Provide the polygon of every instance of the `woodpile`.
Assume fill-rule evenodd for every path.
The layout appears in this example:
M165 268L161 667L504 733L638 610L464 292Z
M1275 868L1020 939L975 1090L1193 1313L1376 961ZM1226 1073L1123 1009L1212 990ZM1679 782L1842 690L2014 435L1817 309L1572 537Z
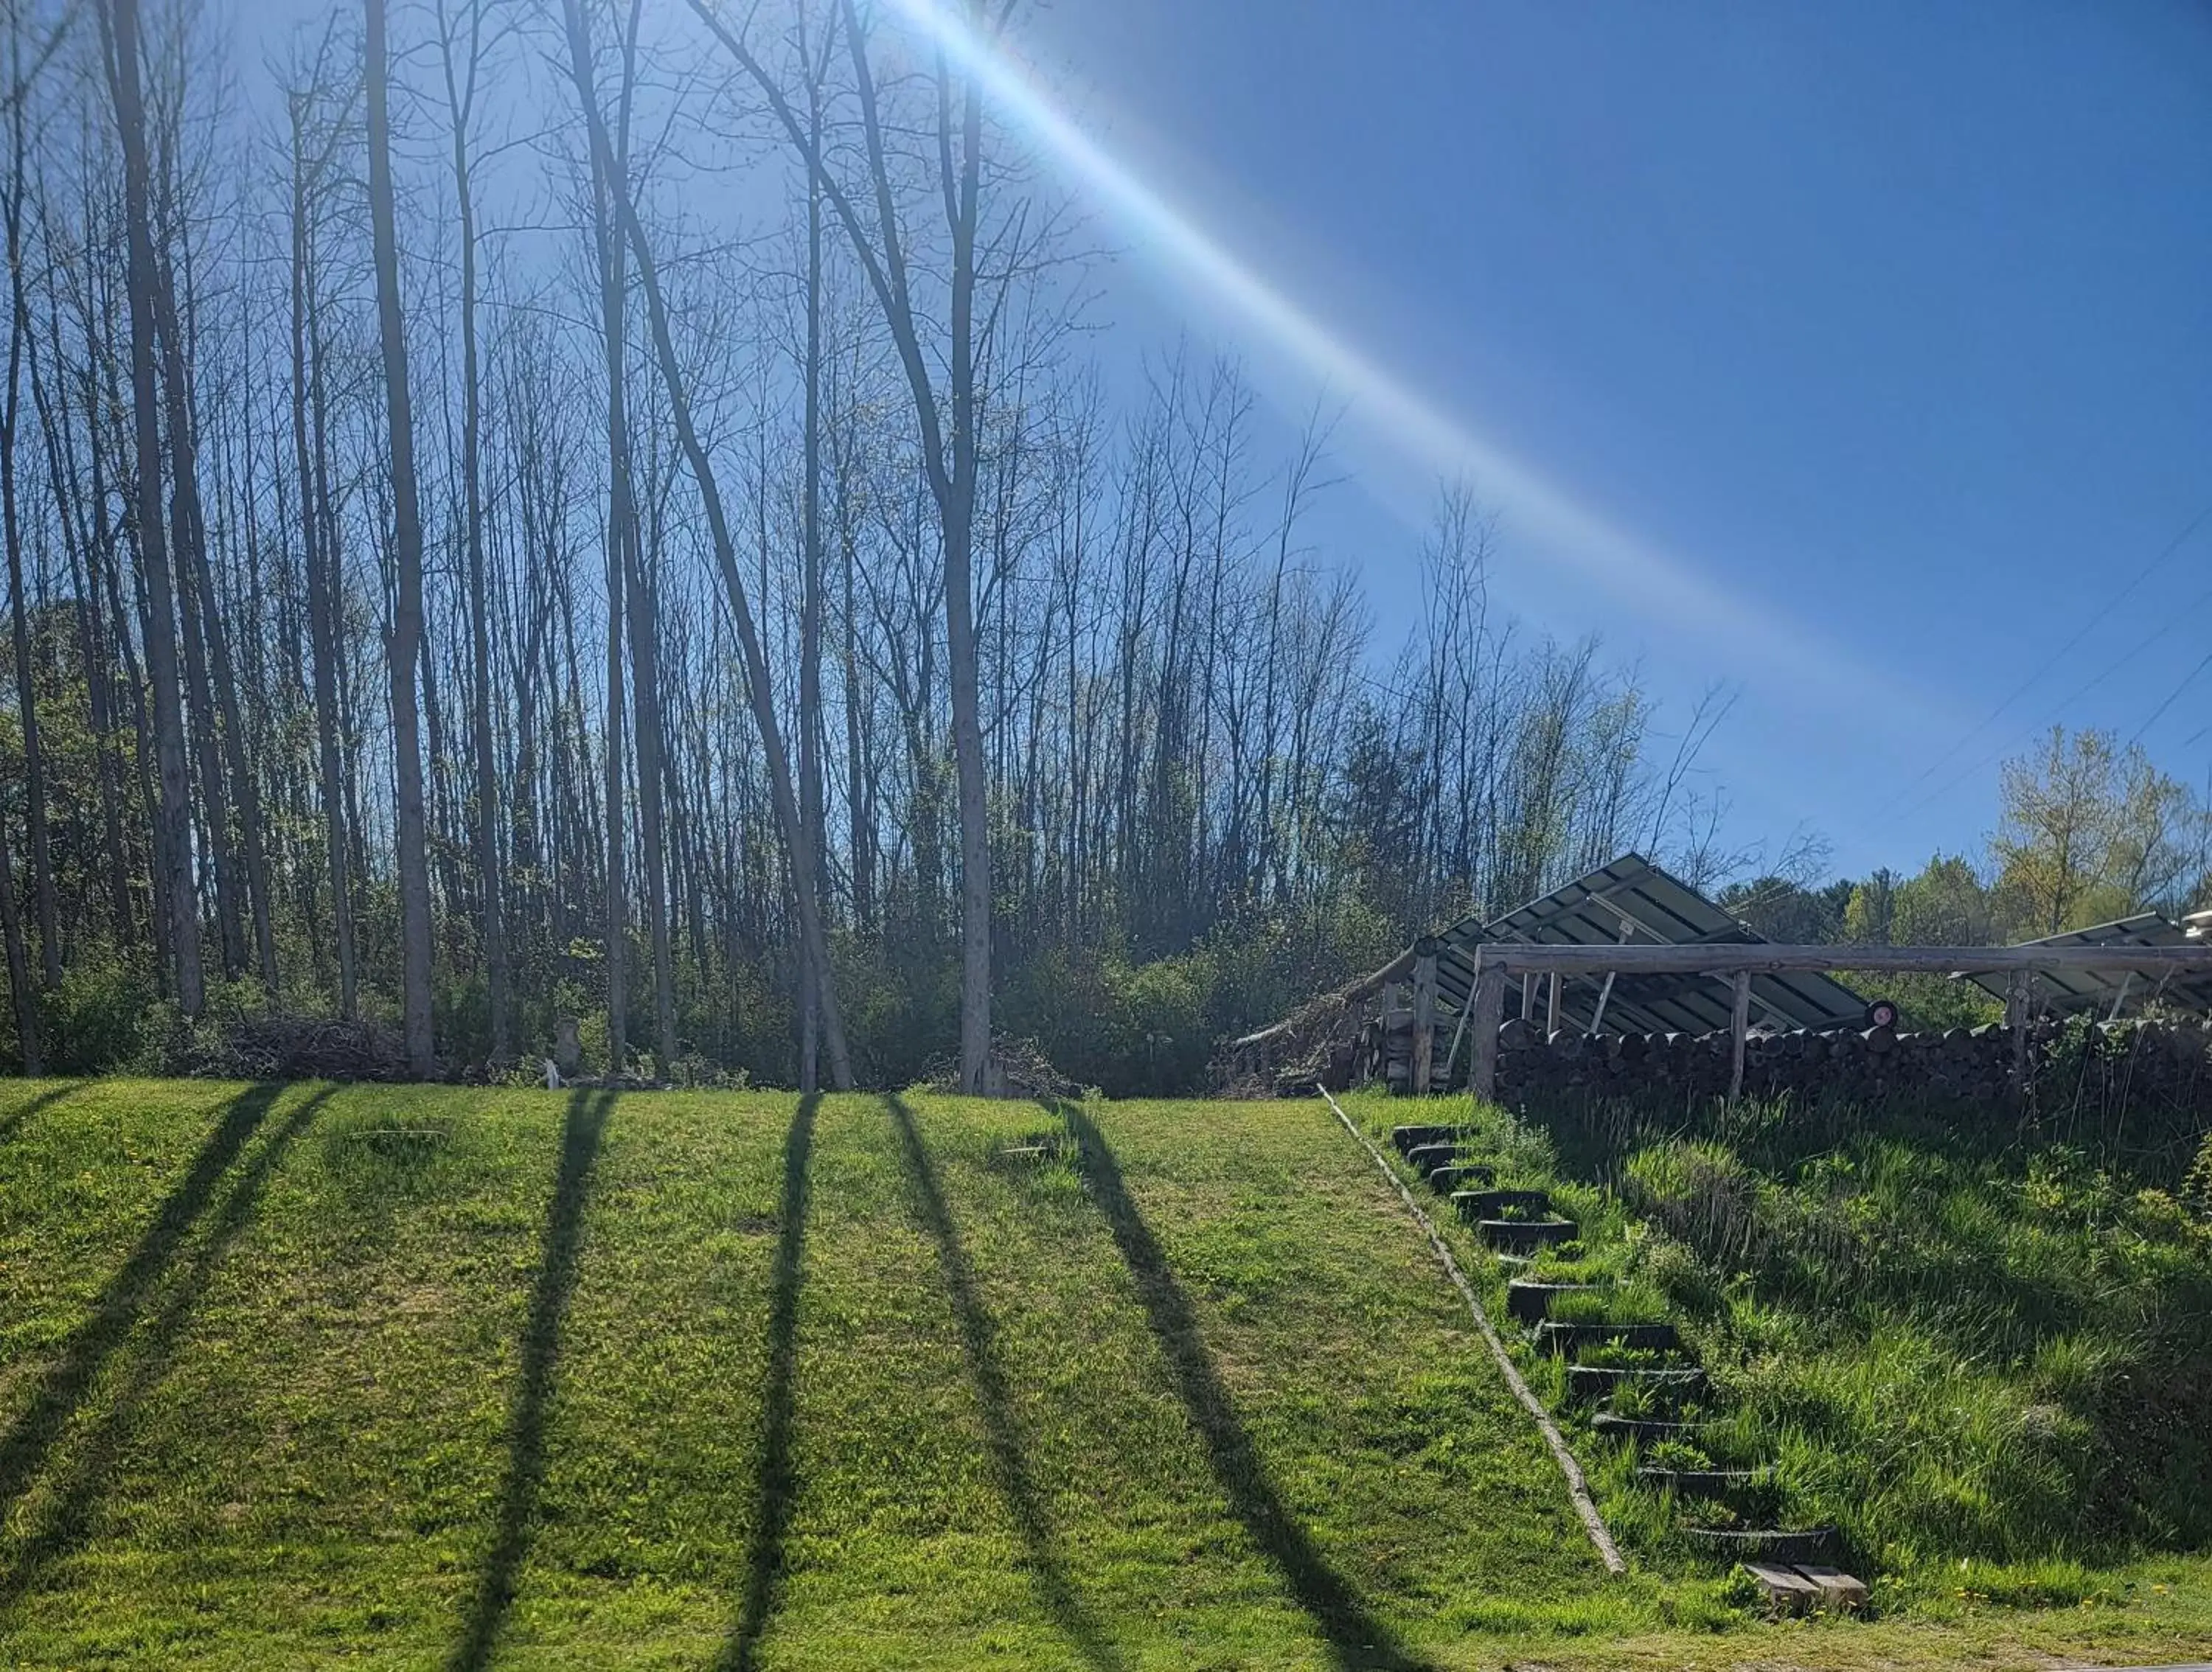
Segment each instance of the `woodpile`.
M1263 1033L1230 1043L1215 1058L1208 1078L1214 1095L1234 1097L1312 1097L1317 1085L1343 1091L1369 1078L1361 1072L1370 1054L1367 1049L1369 995L1340 992L1322 995Z
M223 1025L212 1046L187 1050L182 1070L200 1076L252 1080L325 1079L347 1081L404 1081L413 1078L398 1031L376 1023L275 1014L237 1019Z
M1831 1097L1856 1101L1905 1098L1988 1104L2011 1095L2014 1045L2005 1028L1991 1026L1902 1034L1888 1029L1752 1034L1746 1039L1741 1092L1756 1098ZM1566 1098L1651 1096L1692 1099L1728 1096L1732 1072L1730 1034L1549 1035L1516 1020L1499 1030L1496 1096L1510 1106L1553 1102ZM2071 1029L2047 1018L2029 1028L2031 1067L2044 1092L2100 1103L2111 1095L2212 1111L2212 1031L2196 1024L2125 1022Z

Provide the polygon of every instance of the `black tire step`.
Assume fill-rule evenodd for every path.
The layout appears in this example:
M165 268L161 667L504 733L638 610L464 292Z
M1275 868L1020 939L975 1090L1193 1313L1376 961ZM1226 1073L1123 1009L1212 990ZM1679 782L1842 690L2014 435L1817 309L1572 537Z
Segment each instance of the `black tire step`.
M1455 1192L1452 1200L1462 1219L1472 1221L1501 1219L1516 1211L1527 1214L1548 1214L1553 1211L1549 1194L1537 1189L1492 1189Z
M1426 1176L1444 1167L1457 1164L1461 1148L1455 1142L1440 1141L1414 1146L1406 1152L1405 1159L1418 1171Z
M1527 1279L1516 1279L1508 1281L1506 1304L1508 1316L1520 1322L1534 1324L1547 1318L1552 1300L1559 1295L1602 1292L1608 1285L1580 1283L1546 1283Z
M1694 1366L1646 1369L1574 1365L1566 1367L1567 1387L1570 1398L1592 1397L1610 1392L1625 1382L1636 1382L1651 1389L1678 1392L1700 1390L1705 1385L1705 1371Z
M1459 1163L1438 1167L1427 1172L1427 1181L1431 1189L1440 1195L1446 1195L1474 1187L1486 1188L1495 1183L1496 1169L1489 1164Z
M1392 1128L1391 1140L1402 1156L1416 1146L1444 1141L1456 1141L1468 1134L1468 1129L1461 1126L1429 1124L1425 1125L1401 1125Z
M1508 1256L1527 1256L1562 1243L1577 1240L1580 1228L1575 1221L1562 1219L1534 1221L1522 1220L1477 1219L1475 1228L1486 1244Z
M1735 1491L1765 1484L1774 1478L1771 1468L1735 1469L1672 1469L1646 1465L1638 1467L1635 1471L1638 1481L1661 1490L1671 1489L1680 1497L1719 1497Z
M1672 1440L1692 1440L1714 1425L1704 1422L1623 1417L1607 1411L1594 1414L1590 1422L1595 1432L1625 1439L1638 1446Z
M1671 1351L1680 1348L1680 1341L1676 1328L1669 1322L1563 1322L1547 1321L1538 1324L1534 1334L1538 1350L1549 1354L1571 1353L1586 1346L1612 1344L1634 1350Z

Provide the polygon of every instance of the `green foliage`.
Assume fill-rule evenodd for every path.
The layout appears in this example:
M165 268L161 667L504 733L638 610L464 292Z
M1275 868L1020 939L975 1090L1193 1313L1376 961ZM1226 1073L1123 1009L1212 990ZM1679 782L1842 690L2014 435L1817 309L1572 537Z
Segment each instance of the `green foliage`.
M1997 875L1993 891L2001 918L2025 939L2081 927L2152 907L2177 908L2206 887L2204 835L2208 812L2186 786L2158 770L2138 744L2121 746L2112 734L2091 729L2072 733L2055 727L2035 753L2005 763L2001 782L2002 822L1990 845Z
M61 1074L94 1074L141 1068L159 1035L148 1027L155 1014L155 993L143 961L136 965L102 952L76 958L65 966L60 988L42 996L40 1023L48 1071Z
M2212 1128L2208 1128L2181 1187L2181 1200L2198 1219L2212 1222Z
M2002 1020L2003 1004L1978 984L1936 974L1838 971L1834 979L1870 1000L1887 998L1899 1006L1900 1031L1934 1031L1983 1025Z
M1847 905L1854 889L1848 881L1810 888L1791 878L1770 874L1729 885L1719 892L1717 903L1770 940L1790 944L1825 945L1842 939Z
M1687 1440L1671 1438L1644 1449L1643 1460L1656 1468L1685 1472L1707 1470L1714 1466L1711 1458L1703 1448Z
M1760 1172L1722 1143L1674 1140L1639 1151L1623 1170L1629 1201L1705 1260L1743 1279L1710 1341L1742 1399L1785 1444L1786 1472L1806 1498L1887 1561L1905 1566L1948 1553L2009 1560L2139 1541L2186 1544L2212 1535L2212 1515L2190 1481L2212 1465L2212 1240L2195 1232L2164 1191L2135 1188L2070 1148L1979 1163L1873 1134L1781 1176Z
M1388 957L1393 930L1383 919L1356 903L1328 920L1260 916L1221 926L1189 952L1136 963L1117 952L1047 947L1005 971L996 1011L997 1025L1008 1035L1036 1039L1053 1064L1069 1078L1117 1096L1175 1094L1199 1084L1219 1040L1279 1017L1316 989L1340 982Z

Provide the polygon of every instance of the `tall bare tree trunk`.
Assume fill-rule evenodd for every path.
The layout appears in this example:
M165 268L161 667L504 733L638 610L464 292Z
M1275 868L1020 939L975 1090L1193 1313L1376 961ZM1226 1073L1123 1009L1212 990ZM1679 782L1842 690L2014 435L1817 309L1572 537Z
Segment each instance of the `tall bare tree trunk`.
M972 573L976 467L974 309L981 134L980 100L971 76L966 87L962 120L963 149L955 187L950 143L940 145L952 234L951 385L951 403L950 496L939 501L944 533L947 642L962 851L963 949L961 1068L963 1090L977 1096L994 1089L987 1084L991 1031L993 925L988 814L979 702L979 678Z
M609 169L623 166L619 152L604 163L596 149L592 153L594 251L598 260L607 393L606 429L609 468L609 493L605 548L607 613L605 739L606 994L611 1072L620 1072L627 1047L627 827L623 761L626 731L624 666L625 581L637 527L627 412L624 252L613 210Z
M263 819L209 555L185 344L179 330L172 267L162 260L155 296L157 336L161 343L173 474L174 550L184 610L188 682L202 713L207 758L203 765L207 818L213 836L226 968L234 974L245 968L243 928L238 912L228 808L235 799L258 968L263 984L273 994L277 982Z
M467 7L468 46L465 61L457 67L451 33L440 7L440 36L452 127L452 161L459 216L463 402L462 457L471 662L471 728L477 789L476 841L482 903L482 936L486 965L491 1060L503 1061L510 1051L508 958L503 933L498 786L491 717L491 673L483 517L480 378L477 334L477 226L468 137L481 58L482 5L471 0Z
M659 665L659 629L653 594L644 571L644 544L634 519L625 567L634 703L641 848L654 982L656 1076L666 1079L677 1054L674 1004L674 982L667 880L662 710Z
M397 584L389 660L396 773L396 842L402 942L404 1034L410 1073L430 1079L436 1067L431 1010L431 921L422 777L416 680L422 634L423 540L414 465L409 374L397 255L388 124L388 70L385 0L366 0L366 63L369 161L368 181L393 489Z
M169 949L175 965L177 1000L185 1017L196 1019L205 1006L198 907L192 873L182 695L177 664L175 609L161 497L162 467L155 359L154 299L157 272L150 225L149 178L140 72L137 0L99 0L112 97L124 159L131 374L137 475L135 508L147 597L146 666L153 691L158 771L156 864L169 916Z
M808 178L803 459L803 551L800 637L799 758L801 820L816 844L817 863L811 874L793 877L793 887L814 891L817 912L827 917L830 897L824 856L828 844L822 757L822 700L823 554L820 480L822 225L820 188L810 172ZM818 1084L819 993L823 973L809 962L803 967L800 1090L812 1092ZM817 147L821 140L819 79L810 73L810 131Z
M36 1077L43 1072L37 995L33 987L13 874L13 862L3 833L0 831L0 940L4 940L5 957L16 1026L19 1054L25 1076Z
M32 328L24 275L21 232L25 179L24 98L17 96L9 112L9 161L5 205L5 254L9 273L10 318L6 386L0 397L0 521L3 521L25 780L33 905L40 938L43 981L49 988L59 986L61 958L51 857L43 743L36 702L33 658L17 493L17 443L20 433L21 367ZM10 12L10 46L16 46L16 17Z
M292 417L306 583L326 867L331 898L333 954L338 975L341 1014L349 1020L359 1016L344 795L340 747L335 622L339 593L330 543L324 538L325 489L319 445L311 444L309 428L312 404L319 441L322 431L322 390L315 287L306 125L309 100L319 92L319 75L315 84L291 94L292 146L291 204Z
M48 468L74 594L101 807L107 890L117 947L127 951L135 940L128 869L122 831L121 798L112 712L113 670L101 628L95 555L88 552L65 398L58 399L41 376L38 338L33 334L27 343L30 383L43 434ZM49 292L50 325L57 356L60 353L58 306Z

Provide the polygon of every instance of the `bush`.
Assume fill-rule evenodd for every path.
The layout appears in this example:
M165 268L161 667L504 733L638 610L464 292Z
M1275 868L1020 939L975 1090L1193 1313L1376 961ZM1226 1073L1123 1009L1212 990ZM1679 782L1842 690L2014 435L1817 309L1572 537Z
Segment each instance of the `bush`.
M104 953L75 958L64 970L59 988L42 995L40 1022L46 1072L58 1074L86 1075L125 1071L145 1067L147 1053L160 1034L148 1024L159 1014L153 983L144 969L132 969L114 955Z

